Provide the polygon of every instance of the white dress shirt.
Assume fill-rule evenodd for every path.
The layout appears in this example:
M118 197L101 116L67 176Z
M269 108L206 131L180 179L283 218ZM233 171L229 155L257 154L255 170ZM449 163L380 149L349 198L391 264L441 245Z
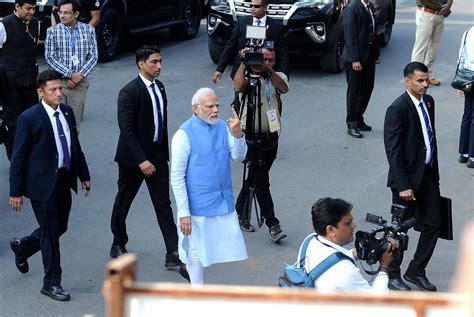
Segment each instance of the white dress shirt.
M473 25L470 29L465 32L462 38L461 44L459 52L459 58L458 62L460 62L460 69L464 69L465 68L474 71L474 27ZM467 36L465 44L464 46L464 40L466 36L467 33Z
M244 240L239 225L236 211L222 215L209 217L203 216L191 216L190 213L185 178L188 165L188 161L191 151L191 147L189 139L184 130L179 129L172 138L171 146L172 154L170 180L176 202L177 210L177 224L179 241L178 244L178 251L180 258L183 263L188 263L189 239L194 248L203 267L207 267L213 264L234 261L239 261L247 259L247 253ZM237 161L242 161L245 157L247 150L247 145L244 136L238 139L232 136L228 129L228 143L232 160ZM190 236L184 236L180 229L180 218L190 216L192 223L192 231Z
M163 121L164 119L163 99L160 90L156 82L152 82L147 79L141 74L139 74L140 77L146 86L153 104L153 110L154 122L155 130L154 134L153 141L158 141L158 130L159 124L158 115L155 98L153 92L151 88L151 84L154 83L154 89L159 99L162 117Z
M262 27L266 25L266 21L267 17L265 14L262 18L258 19L254 17L253 18L253 26L258 26L262 26ZM257 20L260 20L260 25L257 22Z
M7 35L6 30L2 22L0 22L0 48L2 48L5 43L7 39Z
M48 115L53 129L58 156L58 169L64 167L64 154L63 150L57 127L56 117L53 115L57 112L59 112L59 119L63 128L66 137L69 153L70 158L71 156L71 139L69 126L66 119L59 106L56 110L48 105L42 100L41 102Z
M315 286L318 291L325 292L332 292L336 291L349 292L364 292L378 294L383 294L388 292L388 275L384 272L379 272L375 277L371 286L362 276L358 267L348 260L342 260L331 267L316 280ZM323 238L319 235L318 238L310 241L306 254L305 268L308 273L315 267L329 256L338 251L352 258L353 258L352 250L348 250ZM322 242L330 246L329 247L321 243Z
M374 12L372 12L372 10L369 5L369 1L360 0L370 15L372 23L372 30L375 34L375 25Z
M407 92L409 95L415 106L415 108L419 116L421 126L423 134L424 141L426 149L425 164L429 164L431 162L433 149L431 147L428 134L427 129L421 108L419 107L419 103L422 102L424 109L426 112L428 114L427 108L422 96L420 101L415 97L407 90ZM431 129L433 132L433 128L430 120L429 114L428 118Z

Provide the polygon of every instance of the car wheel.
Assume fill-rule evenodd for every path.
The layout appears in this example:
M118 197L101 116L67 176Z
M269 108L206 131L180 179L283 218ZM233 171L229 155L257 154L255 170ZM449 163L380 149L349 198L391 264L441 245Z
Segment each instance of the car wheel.
M116 56L119 50L121 44L122 34L121 19L119 14L113 9L107 9L101 18L100 22L97 28L97 40L99 55L99 62L105 62L112 61Z
M219 40L209 36L208 39L208 47L209 55L213 63L218 63L221 56L222 52L224 49L225 42L219 41Z
M390 12L387 12L387 13L383 22L384 32L378 35L378 42L380 47L386 47L388 44L391 38L392 29L393 23L392 25L392 20Z
M342 26L336 27L337 40L333 44L330 49L323 54L320 59L320 67L323 72L332 73L339 73L343 71L344 65L344 61L342 58L342 54L344 47L344 38L343 33Z
M184 24L171 28L170 31L173 37L179 40L185 40L194 38L197 34L199 30L200 26L201 18L201 6L199 0L187 0L182 9L182 13L180 15L180 19L184 20Z

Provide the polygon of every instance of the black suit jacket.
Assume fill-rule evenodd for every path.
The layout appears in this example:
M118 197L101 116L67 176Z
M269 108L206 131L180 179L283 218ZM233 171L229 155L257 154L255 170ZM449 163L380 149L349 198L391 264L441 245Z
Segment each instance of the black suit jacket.
M357 62L366 63L369 57L371 37L373 28L372 21L368 12L360 0L354 0L347 6L343 12L343 21L342 19L345 44L343 51L342 58L348 62ZM375 56L376 60L380 56L380 52L376 35L376 33L374 39ZM368 3L374 15L374 20L376 23L375 12L375 8L372 3ZM377 25L375 25L375 30L377 30Z
M222 53L218 64L216 70L223 73L227 65L232 62L233 66L231 77L233 78L240 64L240 57L238 52L245 47L246 41L246 25L252 25L253 21L253 16L246 16L244 17L240 17L237 22L231 36L227 42ZM275 69L285 73L288 77L288 51L286 37L282 23L271 18L267 14L266 21L266 41L274 41L274 46L276 57L276 64Z
M25 196L32 200L47 201L51 196L56 184L58 160L58 156L53 129L51 122L46 111L41 103L39 103L23 112L18 118L16 125L16 131L10 168L10 197L16 197ZM68 105L61 104L60 108L64 115L69 126L71 139L71 167L68 174L69 178L69 187L77 193L77 177L83 182L90 180L88 167L78 139L76 123L72 109Z
M421 184L425 168L426 147L424 142L422 128L420 119L414 104L407 92L397 98L387 110L386 113L384 127L384 139L385 149L389 165L389 169L387 186L395 189L399 192L409 189L417 191ZM424 94L423 98L427 108L431 123L433 132L436 140L435 124L435 103L432 97ZM439 178L437 152L437 145L432 158L437 181Z
M5 67L2 65L0 65L0 105L2 109L0 112L0 117L4 122L5 125L9 126L14 126L17 118L19 114L19 109L12 92L13 89L10 81L7 75Z
M144 161L150 160L153 148L153 138L155 130L153 111L153 104L147 88L140 76L136 78L123 87L119 93L117 114L120 133L117 149L115 157L115 161L126 166L136 168ZM167 120L167 100L164 86L160 81L155 80L163 99L163 141L161 147L164 155L167 161L169 160Z

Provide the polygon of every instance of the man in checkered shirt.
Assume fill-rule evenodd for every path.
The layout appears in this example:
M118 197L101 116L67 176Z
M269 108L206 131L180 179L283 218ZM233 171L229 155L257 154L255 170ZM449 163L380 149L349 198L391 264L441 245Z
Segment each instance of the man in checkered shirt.
M77 123L77 130L79 131L81 122L83 117L84 109L89 83L87 77L90 73L97 63L98 57L96 37L94 27L78 21L79 11L79 7L76 0L61 0L59 4L59 14L61 23L51 27L47 31L47 35L45 45L45 59L50 68L58 72L63 75L63 103L70 105L72 107Z

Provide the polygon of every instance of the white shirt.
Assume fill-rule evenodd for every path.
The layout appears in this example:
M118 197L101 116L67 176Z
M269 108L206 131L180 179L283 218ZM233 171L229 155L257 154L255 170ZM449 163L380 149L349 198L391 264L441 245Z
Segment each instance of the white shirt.
M191 151L191 147L189 139L184 130L179 129L172 138L171 149L172 153L171 168L170 181L176 201L177 209L177 219L184 217L191 216L189 206L185 178L188 165L188 161ZM228 128L228 141L231 159L235 161L244 161L247 150L247 146L244 135L240 138L234 138ZM194 218L198 216L193 216Z
M66 119L59 106L56 110L48 105L42 100L41 102L47 113L51 123L53 129L58 156L58 169L64 167L64 153L62 147L61 141L59 136L56 119L57 118L53 115L57 112L59 112L59 119L65 134L68 146L69 154L71 153L71 139L69 126Z
M341 291L346 292L364 292L378 294L383 294L388 292L388 275L384 272L378 272L371 286L362 276L358 267L348 260L342 260L331 267L316 280L315 286L318 291L325 292ZM329 256L337 251L341 252L350 257L353 258L352 250L348 250L323 238L324 237L318 236L319 241L316 239L312 239L309 244L306 254L305 270L310 271ZM321 243L322 242L330 246L329 247Z
M0 48L2 48L7 39L7 35L6 30L2 22L0 22Z
M254 17L253 18L253 26L258 26L262 26L262 27L266 25L266 20L267 16L265 14L262 18L258 19ZM257 22L257 20L260 20L260 25Z
M466 68L472 71L474 71L474 26L467 30L463 35L459 52L459 57L458 61L460 64L460 69L462 69ZM464 40L466 36L467 33L466 43L465 41L465 47L464 44Z
M370 7L369 4L368 0L366 3L364 0L361 0L362 3L368 12L369 13L370 11L370 15L372 22L372 26L373 30L372 30L375 34L375 26L374 13Z
M151 84L154 83L154 89L158 97L160 104L160 109L162 116L162 120L164 120L163 99L159 88L156 82L152 82L147 79L140 73L139 75L142 80L147 88L148 91L153 105L153 110L154 122L155 130L154 134L153 141L158 141L158 129L159 125L158 114L155 98L153 92L151 88Z
M428 113L427 108L422 96L420 101L415 97L407 90L407 92L409 95L415 106L415 108L419 116L420 122L422 129L425 146L427 150L426 149L425 164L426 164L430 163L432 158L432 150L429 140L427 129L421 108L419 107L419 103L422 102L424 109L428 115ZM428 116L428 119L432 132L433 130L429 115Z

